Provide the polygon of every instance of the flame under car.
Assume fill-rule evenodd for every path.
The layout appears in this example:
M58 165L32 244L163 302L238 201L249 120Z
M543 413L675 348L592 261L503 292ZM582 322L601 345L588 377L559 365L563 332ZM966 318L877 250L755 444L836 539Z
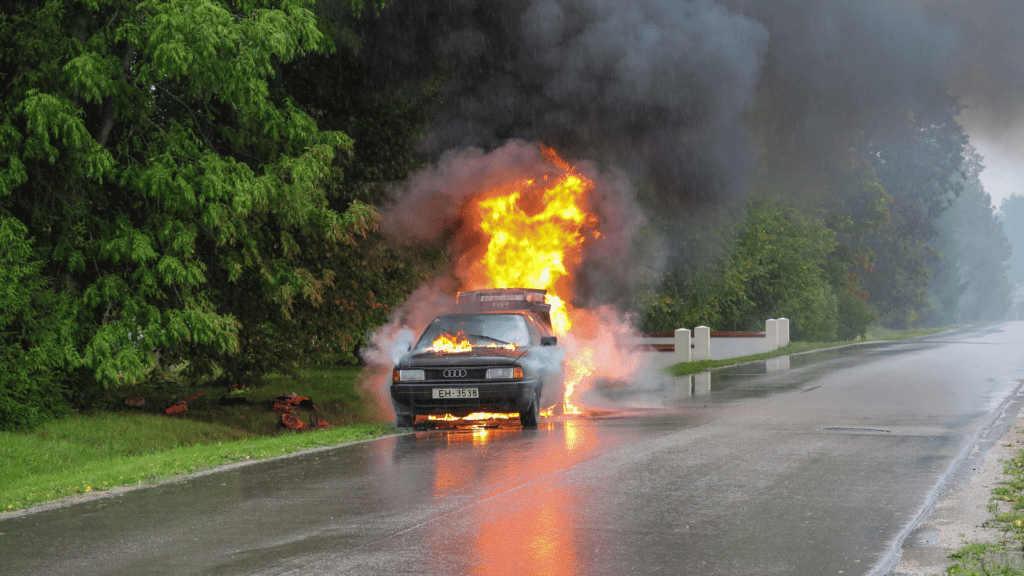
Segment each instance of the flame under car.
M542 290L518 291L490 290L460 293L461 312L438 316L430 323L414 347L395 365L390 390L398 427L412 427L417 416L426 415L462 417L477 412L518 413L524 427L537 427L541 407L559 392L561 381L561 350L551 330ZM532 294L540 294L540 304L526 300Z

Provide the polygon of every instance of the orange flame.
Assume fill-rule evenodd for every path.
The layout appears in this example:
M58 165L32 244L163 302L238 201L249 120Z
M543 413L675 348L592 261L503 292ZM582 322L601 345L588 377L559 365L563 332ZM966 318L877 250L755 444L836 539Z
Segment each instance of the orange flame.
M542 152L549 163L559 169L560 174L522 180L488 192L475 206L479 221L478 228L487 238L486 253L470 269L471 289L524 287L547 290L547 303L551 305L552 328L560 338L569 334L573 326L568 281L582 263L584 245L591 238L602 237L596 229L598 218L586 210L587 196L594 187L593 182L577 172L551 149L542 146ZM580 381L594 370L591 362L583 350L581 363L581 354L571 354L566 363L566 391L562 406L564 413L577 414L582 412L572 401L572 395ZM542 411L542 416L553 414L553 407Z
M478 206L481 217L480 230L489 236L487 251L479 266L489 285L497 288L520 287L548 289L553 327L559 333L565 334L571 326L563 299L557 293L557 282L569 273L567 260L575 257L584 238L579 230L593 220L578 206L579 198L593 185L582 177L569 173L552 186L543 190L539 197L544 209L533 214L527 213L524 203L531 201L526 195L536 181L528 180L521 183L521 189L504 196L491 197L480 201Z
M463 417L458 417L448 414L441 416L430 415L426 418L431 421L468 421L491 420L496 420L519 419L518 413L498 413L476 412Z
M541 151L549 166L534 176L511 181L475 195L475 203L466 206L466 238L472 238L473 247L463 246L459 253L470 260L460 268L461 290L475 290L491 288L526 288L546 290L553 330L568 351L565 361L565 393L561 402L540 411L541 417L550 417L556 413L583 414L575 398L581 387L599 372L603 374L606 350L598 351L593 335L596 318L586 310L572 308L572 278L582 264L589 242L604 238L598 228L600 218L589 210L594 183L563 160L552 149L541 146ZM518 418L518 414L475 413L463 418L448 415L428 417L436 421L463 420L489 420ZM469 342L447 340L442 342L440 337L428 349L449 353L465 352L473 349Z
M448 354L470 352L475 347L466 337L464 332L460 331L455 335L443 334L437 337L425 351ZM518 344L514 343L500 344L492 342L480 347L491 348L500 348L510 350L514 350L518 348Z
M470 352L474 348L461 330L457 335L442 334L432 342L431 346L426 351L448 354Z

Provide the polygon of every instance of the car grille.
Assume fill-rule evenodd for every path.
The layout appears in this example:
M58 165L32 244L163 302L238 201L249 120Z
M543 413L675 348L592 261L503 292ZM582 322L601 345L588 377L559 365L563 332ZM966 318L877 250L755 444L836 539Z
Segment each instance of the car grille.
M435 381L452 381L456 382L460 381L481 380L485 379L487 368L474 368L461 368L427 369L425 373L426 380Z

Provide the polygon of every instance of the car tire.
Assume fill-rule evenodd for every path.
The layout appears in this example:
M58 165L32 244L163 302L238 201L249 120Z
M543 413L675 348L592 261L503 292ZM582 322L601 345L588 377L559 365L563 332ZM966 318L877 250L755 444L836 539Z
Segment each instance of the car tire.
M532 400L529 408L525 411L519 413L521 423L524 428L536 428L539 423L539 407L536 395Z
M396 417L396 426L399 428L411 428L414 426L415 416L408 414L397 414Z

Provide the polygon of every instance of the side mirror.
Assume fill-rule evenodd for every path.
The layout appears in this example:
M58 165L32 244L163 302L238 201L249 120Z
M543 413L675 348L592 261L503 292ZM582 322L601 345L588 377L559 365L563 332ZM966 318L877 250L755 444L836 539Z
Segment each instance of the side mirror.
M557 344L557 337L553 336L543 336L541 339L541 346L553 346Z

